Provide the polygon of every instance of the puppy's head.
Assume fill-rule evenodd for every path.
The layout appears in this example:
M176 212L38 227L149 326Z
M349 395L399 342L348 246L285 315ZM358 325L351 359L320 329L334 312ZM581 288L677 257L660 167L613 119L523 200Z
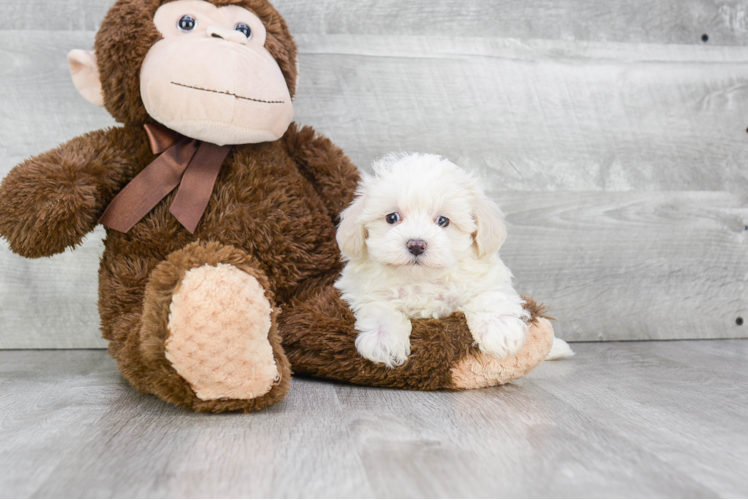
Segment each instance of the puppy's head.
M369 259L393 267L443 269L469 258L478 258L497 252L505 238L506 232L502 214L498 206L487 198L477 179L447 160L435 155L412 154L408 155L390 155L374 164L374 176L364 175L353 204L342 213L337 238L343 256L350 261Z

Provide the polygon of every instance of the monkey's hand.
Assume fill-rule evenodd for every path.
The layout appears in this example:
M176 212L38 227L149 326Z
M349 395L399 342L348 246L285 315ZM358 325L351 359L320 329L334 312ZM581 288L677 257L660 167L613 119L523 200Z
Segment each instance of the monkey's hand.
M111 136L120 134L122 129L114 129L106 131L98 131L77 138L55 149L25 161L11 170L0 186L0 235L6 239L14 252L25 257L34 258L49 256L79 244L87 233L93 230L100 215L124 171L127 167L119 148L112 147Z

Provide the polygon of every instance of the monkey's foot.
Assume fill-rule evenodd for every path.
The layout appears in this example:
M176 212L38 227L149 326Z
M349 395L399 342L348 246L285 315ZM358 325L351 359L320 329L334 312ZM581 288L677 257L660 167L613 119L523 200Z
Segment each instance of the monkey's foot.
M455 389L474 389L504 384L524 376L541 363L549 353L554 339L553 328L548 319L541 317L531 324L524 345L518 353L505 359L498 358L482 352L471 352L457 363L452 369L452 380Z
M124 376L141 391L151 393L168 402L199 412L254 411L282 401L290 388L291 372L276 326L277 312L273 310L273 298L268 280L255 260L241 249L215 242L194 242L171 254L153 269L146 287L140 329L134 329L117 356Z
M229 264L219 264L215 266L207 265L188 270L172 300L168 322L168 336L165 347L165 355L178 374L188 382L198 397L204 401L222 399L252 399L266 395L280 376L268 336L272 326L272 307L257 279Z

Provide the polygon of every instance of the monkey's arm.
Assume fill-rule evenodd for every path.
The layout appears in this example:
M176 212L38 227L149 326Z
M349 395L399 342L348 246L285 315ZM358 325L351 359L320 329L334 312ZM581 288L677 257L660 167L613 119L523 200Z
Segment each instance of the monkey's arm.
M131 151L137 141L132 131L122 128L112 128L93 132L76 138L59 147L25 161L10 171L0 186L0 235L6 239L14 253L34 259L62 252L68 247L75 247L96 226L98 218L119 189L131 174L135 164Z
M286 148L298 166L301 172L311 181L324 203L332 220L336 223L339 221L339 215L351 202L355 194L355 190L360 176L358 170L340 148L336 146L327 138L318 134L309 126L300 127L293 122L284 137Z

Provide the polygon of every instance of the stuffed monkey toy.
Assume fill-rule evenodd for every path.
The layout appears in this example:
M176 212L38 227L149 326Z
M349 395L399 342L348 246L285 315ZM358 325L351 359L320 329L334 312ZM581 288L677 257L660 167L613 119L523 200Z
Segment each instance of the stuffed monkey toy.
M95 52L73 50L68 58L74 84L85 99L108 110L121 126L89 133L16 166L0 185L0 233L15 253L30 258L46 257L76 246L99 222L108 228L99 274L99 307L102 333L125 378L137 389L193 411L257 410L282 400L290 388L291 372L359 384L424 390L477 388L504 383L528 373L542 361L552 346L553 329L532 301L527 302L534 319L525 345L518 355L504 360L489 357L477 350L461 313L442 320L414 321L411 357L403 366L392 369L367 361L355 351L354 317L332 286L341 268L335 233L339 215L354 197L359 172L341 150L309 128L292 123L298 52L284 20L266 0L117 0L104 20L95 40Z

